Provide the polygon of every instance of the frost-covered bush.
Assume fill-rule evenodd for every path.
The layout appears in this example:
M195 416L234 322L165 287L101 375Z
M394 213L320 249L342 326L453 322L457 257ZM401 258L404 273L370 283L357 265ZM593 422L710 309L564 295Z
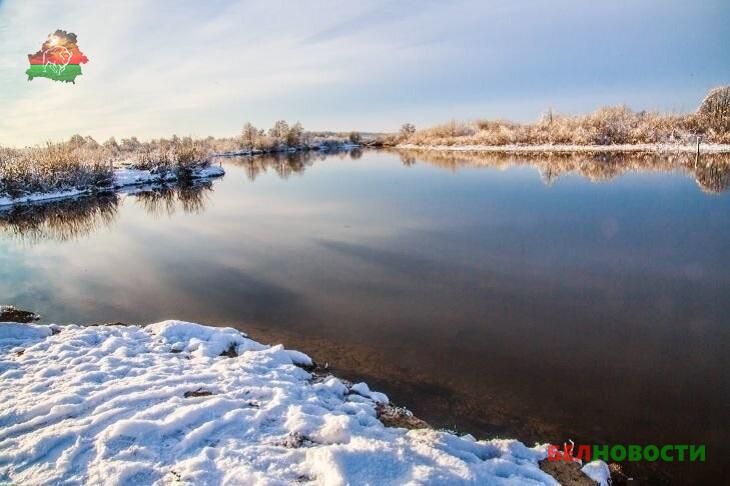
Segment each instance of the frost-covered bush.
M92 138L74 135L69 141L22 149L0 149L0 197L18 197L34 193L46 193L60 190L102 188L113 185L114 165L124 163L138 169L148 170L158 174L170 173L180 177L189 176L194 169L209 165L208 154L210 150L208 141L194 140L190 137L153 140L149 142L141 142L135 137L123 139L119 145L113 137L101 145Z
M714 130L724 134L726 139L730 130L730 86L723 86L712 89L703 100L698 110L698 114L701 119Z
M189 175L193 168L209 165L208 150L203 142L193 140L189 137L180 138L173 136L172 140L164 139L154 140L148 143L141 144L132 152L132 165L138 169L150 170L156 173L164 173L173 172L180 176Z
M111 156L105 149L98 146L89 147L84 143L79 144L77 139L73 143L48 143L43 146L24 149L0 149L0 196L18 197L27 194L62 190L109 186L112 180Z
M697 135L701 135L705 141L717 143L730 143L730 87L722 87L711 90L696 113L683 115L641 111L636 112L623 105L603 107L586 115L574 116L555 114L550 110L535 123L523 124L502 120L477 120L471 123L464 123L455 121L418 131L401 138L402 142L417 145L527 145L550 144L599 145L661 143L693 143Z

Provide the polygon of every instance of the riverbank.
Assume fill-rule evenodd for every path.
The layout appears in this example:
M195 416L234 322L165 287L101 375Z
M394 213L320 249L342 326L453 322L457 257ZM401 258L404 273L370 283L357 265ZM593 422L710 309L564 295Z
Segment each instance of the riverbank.
M36 192L16 197L6 196L0 198L0 207L62 199L98 192L111 192L132 186L161 183L176 183L181 177L177 171L158 172L151 170L128 168L114 169L112 178L109 184L80 187L69 187L47 192ZM222 167L202 164L190 168L185 177L196 180L223 176L225 172Z
M289 483L343 484L355 482L377 484L429 483L524 484L559 484L539 467L539 462L547 457L547 445L528 446L511 439L481 440L426 428L409 429L385 426L394 410L384 394L372 391L365 383L352 384L330 375L301 352L260 344L236 330L168 320L146 326L68 326L0 323L0 391L6 403L0 415L0 480L24 483L124 483L183 482L244 483L274 481ZM594 462L583 471L605 484L607 467Z
M553 144L521 145L434 145L400 144L396 146L397 149L412 150L427 150L447 152L472 152L518 154L549 154L553 153L560 154L644 154L697 154L709 154L730 153L730 144L707 144L703 143L698 146L694 144L631 144L597 145Z

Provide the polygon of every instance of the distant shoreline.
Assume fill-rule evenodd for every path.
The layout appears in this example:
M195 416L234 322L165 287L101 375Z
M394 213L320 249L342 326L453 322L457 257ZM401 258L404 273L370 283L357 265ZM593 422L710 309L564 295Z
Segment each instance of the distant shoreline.
M697 153L698 149L697 144L632 144L598 145L545 144L531 145L433 145L399 144L394 148L409 150L429 150L449 152L474 152L519 154L524 153L557 153L561 154L584 153L588 154L601 153L655 153L660 154ZM700 154L730 153L730 144L700 144L699 149Z

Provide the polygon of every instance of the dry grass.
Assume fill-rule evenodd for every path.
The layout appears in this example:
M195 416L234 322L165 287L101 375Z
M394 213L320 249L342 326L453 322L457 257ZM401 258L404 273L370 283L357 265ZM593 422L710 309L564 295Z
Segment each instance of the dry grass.
M102 148L93 149L85 147L76 147L68 143L53 144L48 142L45 146L19 150L0 148L0 197L4 196L17 197L33 193L49 192L74 188L83 188L108 186L112 182L111 154Z
M123 163L134 168L150 170L155 173L175 172L178 177L185 178L194 168L209 165L208 154L210 150L206 142L193 140L189 137L154 140L142 143L135 138L123 139L120 145L113 138L101 145L91 138L74 135L69 141L22 149L0 148L0 197L20 197L31 194L73 189L108 188L113 184L113 165Z
M696 113L682 115L651 112L635 112L625 106L603 107L587 115L575 116L556 114L550 111L535 123L523 124L502 120L479 120L469 123L454 121L418 131L402 130L397 138L398 142L424 146L431 145L479 145L490 146L555 144L578 145L604 145L670 143L695 143L698 135L705 141L715 143L730 143L730 87L712 89Z

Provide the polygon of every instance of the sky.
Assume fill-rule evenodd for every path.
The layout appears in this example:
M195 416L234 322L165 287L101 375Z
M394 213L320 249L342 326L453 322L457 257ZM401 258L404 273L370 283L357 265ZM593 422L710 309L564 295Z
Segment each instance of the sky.
M0 145L22 146L69 138L75 132L101 140L134 136L144 139L171 135L234 136L246 120L266 129L278 119L301 122L309 130L393 131L407 121L421 128L452 119L503 118L519 121L533 121L549 108L562 113L585 113L603 105L624 103L637 110L693 111L710 87L730 83L730 2L726 0L683 1L653 0L590 2L579 0L328 1L226 0L128 0L117 2L54 0L0 0ZM27 81L28 54L38 51L48 34L60 28L77 34L79 47L89 59L75 85L39 78Z

